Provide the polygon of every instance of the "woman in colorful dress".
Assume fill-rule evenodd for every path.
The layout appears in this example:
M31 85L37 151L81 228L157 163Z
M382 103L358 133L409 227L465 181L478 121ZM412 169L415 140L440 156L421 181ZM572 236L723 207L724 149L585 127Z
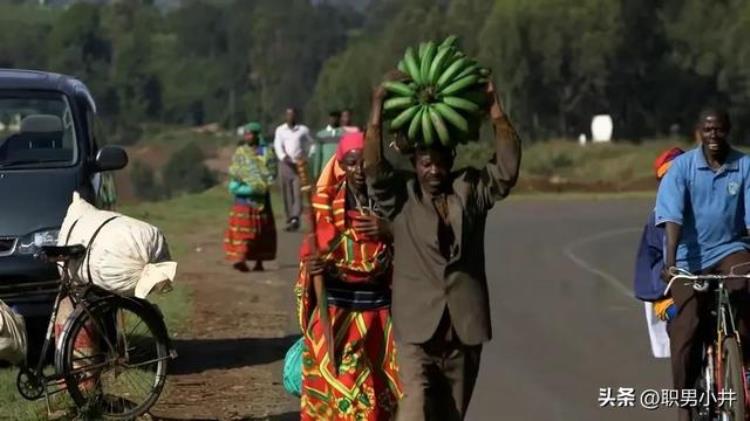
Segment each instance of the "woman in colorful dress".
M238 271L246 272L250 270L246 261L256 261L253 270L260 271L264 270L263 261L274 260L276 256L277 237L269 190L275 175L275 159L272 147L267 146L260 136L261 126L257 123L251 123L244 127L244 135L233 156L229 172L229 189L234 197L234 203L230 211L229 226L225 234L224 249L227 258Z
M362 133L350 133L343 136L335 155L329 162L319 178L313 200L315 232L304 242L301 253L302 261L296 288L299 318L305 344L303 353L301 411L301 420L325 420L340 421L359 420L376 421L393 419L401 392L398 378L390 314L390 294L392 249L389 231L368 197L363 169L363 153L364 137ZM322 276L327 304L328 325L321 318L313 281L316 276ZM335 342L333 359L329 352L326 331L327 325Z

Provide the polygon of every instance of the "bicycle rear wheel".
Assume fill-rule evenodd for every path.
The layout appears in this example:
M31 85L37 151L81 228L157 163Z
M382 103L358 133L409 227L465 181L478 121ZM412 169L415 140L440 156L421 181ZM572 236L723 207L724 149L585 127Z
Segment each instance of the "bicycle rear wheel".
M745 421L745 400L743 376L743 363L741 351L738 343L736 339L732 337L726 337L723 342L723 367L721 375L723 380L722 390L725 401L720 409L722 420L730 420Z
M71 317L62 336L58 366L71 396L78 407L83 409L88 415L113 419L131 419L146 412L158 400L166 379L168 355L166 329L160 316L148 303L119 297L112 297L100 301L88 307L81 307Z

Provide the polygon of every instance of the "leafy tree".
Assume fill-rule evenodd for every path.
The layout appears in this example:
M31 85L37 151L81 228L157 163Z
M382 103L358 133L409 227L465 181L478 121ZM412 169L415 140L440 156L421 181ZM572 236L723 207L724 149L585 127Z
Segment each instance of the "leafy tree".
M111 97L111 86L108 80L108 71L112 56L112 46L102 22L101 8L95 5L84 3L76 3L68 8L55 20L51 31L47 37L47 46L48 68L57 72L73 75L86 83L100 101L105 109L112 105L105 100Z

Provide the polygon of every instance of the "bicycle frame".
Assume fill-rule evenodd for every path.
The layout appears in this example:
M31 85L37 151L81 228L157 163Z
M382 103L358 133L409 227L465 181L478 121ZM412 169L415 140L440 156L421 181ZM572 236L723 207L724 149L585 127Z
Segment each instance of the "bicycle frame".
M725 282L730 279L741 279L750 280L750 274L734 274L734 267L729 275L694 275L682 269L673 268L669 271L672 277L665 291L665 296L675 281L680 280L685 280L698 292L707 292L714 284L715 286L711 291L715 294L710 313L715 319L715 329L709 338L705 341L706 367L702 374L706 381L707 392L710 396L714 387L718 390L722 390L724 386L723 370L724 340L729 337L735 339L741 351L742 347L741 336L737 328L734 309L731 302L729 291L726 287ZM742 379L745 405L748 406L750 395L747 380L744 374L744 363Z
M715 290L716 300L715 310L717 314L715 315L716 327L715 331L716 333L715 343L717 356L723 355L723 342L726 337L733 337L741 347L741 339L736 328L734 312L730 301L729 294L724 284L724 281L719 281L717 289ZM719 390L723 387L724 380L720 374L723 369L721 358L718 358L714 374Z
M77 286L73 285L73 276L70 268L72 263L77 263L73 260L61 263L61 279L48 324L40 356L38 360L33 368L25 364L31 375L36 376L36 380L42 381L40 385L43 390L43 394L47 401L48 410L50 410L49 401L50 396L64 391L66 387L60 387L50 392L49 387L52 383L59 382L63 379L61 373L56 372L50 376L44 374L44 366L52 341L56 321L59 314L61 302L65 298L69 298L74 308L80 307L87 308L86 302L83 298L89 289L87 285Z
M47 402L47 409L51 412L49 397L67 389L63 386L50 391L50 386L63 380L62 373L58 372L56 367L55 373L49 376L44 374L44 367L46 358L51 346L56 322L59 314L62 300L66 298L70 300L74 309L80 308L88 314L91 319L95 319L89 309L97 300L90 300L89 296L98 289L90 283L80 284L75 283L76 277L73 270L78 262L75 258L57 264L61 267L61 280L47 327L40 357L33 368L26 365L28 375L33 376L36 386L41 388L42 394L38 397L44 396ZM104 334L102 338L112 350L116 346ZM104 292L108 295L115 296L115 293ZM64 329L60 336L64 336ZM56 342L61 339L56 337ZM53 345L57 348L57 342Z

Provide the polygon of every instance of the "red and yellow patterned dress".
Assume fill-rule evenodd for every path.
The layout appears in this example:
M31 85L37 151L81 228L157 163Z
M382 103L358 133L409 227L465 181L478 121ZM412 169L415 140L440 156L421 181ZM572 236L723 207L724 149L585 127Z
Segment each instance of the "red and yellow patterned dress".
M324 276L329 305L328 311L335 340L335 352L338 375L333 372L315 298L312 282L302 263L296 287L299 321L305 340L303 355L301 410L301 420L330 420L337 421L362 420L375 421L392 419L401 393L398 377L390 314L391 244L359 237L349 225L349 216L357 212L346 208L347 183L340 179L335 185L320 189L313 199L314 212L317 220L316 237L319 252L330 268ZM303 257L311 252L306 241L301 253Z

